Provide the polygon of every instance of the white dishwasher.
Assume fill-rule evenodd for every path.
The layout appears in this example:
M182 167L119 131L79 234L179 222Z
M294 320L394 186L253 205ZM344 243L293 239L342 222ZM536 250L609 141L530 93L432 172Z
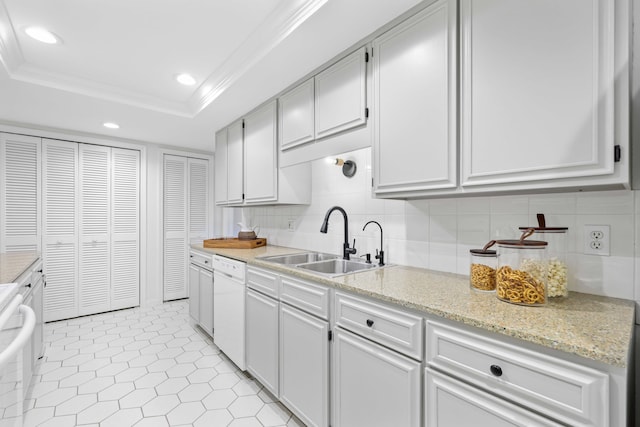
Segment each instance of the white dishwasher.
M214 342L241 370L245 371L245 289L246 263L219 256L214 254L212 262L214 273Z

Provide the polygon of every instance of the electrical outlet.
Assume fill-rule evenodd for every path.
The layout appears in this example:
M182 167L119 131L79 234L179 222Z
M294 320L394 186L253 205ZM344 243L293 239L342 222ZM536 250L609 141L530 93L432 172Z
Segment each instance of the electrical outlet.
M584 225L584 238L583 253L587 254L605 256L610 256L610 225Z
M294 231L295 229L295 219L288 219L288 230L290 231Z

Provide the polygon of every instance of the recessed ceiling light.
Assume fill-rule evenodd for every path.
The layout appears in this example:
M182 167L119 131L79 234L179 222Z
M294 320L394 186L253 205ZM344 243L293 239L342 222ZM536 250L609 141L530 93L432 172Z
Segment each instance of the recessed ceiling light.
M103 123L103 126L111 129L118 129L121 127L118 124L110 122L107 122Z
M195 84L196 80L190 74L184 73L176 76L176 80L180 83L187 86L191 86Z
M60 42L59 38L49 31L41 27L28 27L25 29L25 33L32 38L38 41L48 44L55 44Z

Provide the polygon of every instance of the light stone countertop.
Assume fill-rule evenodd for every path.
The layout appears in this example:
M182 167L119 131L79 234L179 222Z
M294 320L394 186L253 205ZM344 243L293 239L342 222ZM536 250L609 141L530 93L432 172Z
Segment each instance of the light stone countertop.
M35 251L21 251L17 252L0 253L0 284L12 283L40 257L39 253Z
M516 338L618 367L626 368L629 364L628 360L633 330L635 305L633 301L573 292L566 298L557 301L553 300L545 307L527 307L501 302L492 294L479 294L470 290L467 276L439 272L412 267L394 266L330 278L311 273L298 269L260 260L258 257L304 252L306 250L274 246L267 246L255 249L206 249L200 244L192 244L194 249L243 261L249 264L292 275L363 295L494 332Z

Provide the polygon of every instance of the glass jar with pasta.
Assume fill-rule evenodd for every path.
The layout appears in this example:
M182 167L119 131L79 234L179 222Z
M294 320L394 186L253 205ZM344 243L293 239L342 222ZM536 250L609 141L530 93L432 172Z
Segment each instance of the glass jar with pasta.
M495 244L495 240L492 240L481 249L470 249L470 287L473 291L486 293L495 292L496 288L497 251L489 249Z
M568 296L568 272L566 256L567 250L567 227L551 227L547 226L544 214L537 214L538 227L520 227L521 232L528 229L533 229L534 233L531 237L537 240L542 240L547 241L548 270L547 289L549 298L560 298Z
M527 228L519 240L500 240L496 241L497 247L496 296L500 300L515 304L530 306L541 306L546 304L548 299L547 282L548 267L547 250L547 241L527 240L535 231Z

